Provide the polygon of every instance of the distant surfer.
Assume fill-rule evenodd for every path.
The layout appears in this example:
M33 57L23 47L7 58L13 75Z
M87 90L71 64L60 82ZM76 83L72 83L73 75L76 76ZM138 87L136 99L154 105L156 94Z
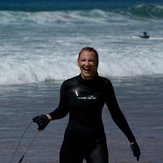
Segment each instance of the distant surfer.
M143 32L143 35L139 35L140 38L149 39L151 37L146 33L148 32Z

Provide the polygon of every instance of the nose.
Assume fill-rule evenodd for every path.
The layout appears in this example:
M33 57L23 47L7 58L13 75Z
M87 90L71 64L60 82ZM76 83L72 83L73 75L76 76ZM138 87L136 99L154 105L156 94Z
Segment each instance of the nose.
M89 65L89 62L87 61L85 61L85 65Z
M89 60L86 60L85 62L85 66L89 66L90 64Z

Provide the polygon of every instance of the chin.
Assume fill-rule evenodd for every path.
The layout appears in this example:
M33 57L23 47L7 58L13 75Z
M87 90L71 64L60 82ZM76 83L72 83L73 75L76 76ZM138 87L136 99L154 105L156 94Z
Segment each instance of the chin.
M91 75L83 75L83 78L87 80L89 80L93 78L93 76Z

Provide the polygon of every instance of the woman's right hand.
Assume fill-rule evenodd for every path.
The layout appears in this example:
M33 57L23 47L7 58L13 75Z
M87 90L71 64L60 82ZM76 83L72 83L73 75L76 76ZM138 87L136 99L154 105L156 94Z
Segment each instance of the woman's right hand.
M36 116L33 118L33 122L36 123L37 123L38 127L38 130L44 130L50 121L49 117L47 115L43 114L42 115Z

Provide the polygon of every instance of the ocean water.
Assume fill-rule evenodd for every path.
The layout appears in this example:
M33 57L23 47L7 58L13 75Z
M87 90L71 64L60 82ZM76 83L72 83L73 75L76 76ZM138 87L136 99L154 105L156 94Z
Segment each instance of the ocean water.
M100 2L84 1L80 3L77 1L67 1L63 2L57 1L48 1L47 4L42 1L31 1L22 3L18 1L17 2L9 1L0 2L0 20L0 34L1 38L0 55L0 77L0 84L22 84L46 81L49 80L63 80L78 74L78 68L76 64L77 55L81 48L88 46L96 48L100 56L99 73L105 76L115 76L120 77L124 76L163 75L163 54L162 50L163 42L163 32L162 28L163 24L163 3L146 3L142 1L133 1L133 5L129 0L121 3L118 0L117 7L115 2L105 1ZM146 30L152 38L149 39L139 39L135 36L142 34ZM92 4L91 9L86 8ZM46 6L44 11L41 6ZM8 4L8 8L4 6ZM32 5L35 9L31 9ZM51 9L54 5L54 10ZM39 4L37 8L37 3Z
M98 1L85 0L81 1L73 0L65 1L53 0L37 0L33 1L17 0L0 0L0 91L0 140L1 144L0 149L0 163L9 163L9 162L23 131L34 115L48 112L53 110L58 105L60 83L64 80L80 73L76 62L78 53L80 49L86 46L93 46L99 53L99 74L111 79L115 88L118 100L138 140L142 149L142 158L140 162L145 163L162 163L163 140L162 138L163 130L162 126L163 120L162 102L163 94L163 53L162 49L163 45L163 1L159 0L155 1L151 0L132 0L113 1L105 0ZM67 116L66 118L50 124L46 131L39 134L34 143L24 158L24 162L38 163L42 163L58 162L58 156L59 150L67 120ZM126 139L122 133L117 129L106 109L104 109L104 121L108 138L109 151L111 163L122 163L136 162L132 155ZM21 156L22 152L32 136L36 132L34 124L22 143L21 148L18 152L15 161ZM142 34L145 30L150 35L150 39L141 39L137 36Z

